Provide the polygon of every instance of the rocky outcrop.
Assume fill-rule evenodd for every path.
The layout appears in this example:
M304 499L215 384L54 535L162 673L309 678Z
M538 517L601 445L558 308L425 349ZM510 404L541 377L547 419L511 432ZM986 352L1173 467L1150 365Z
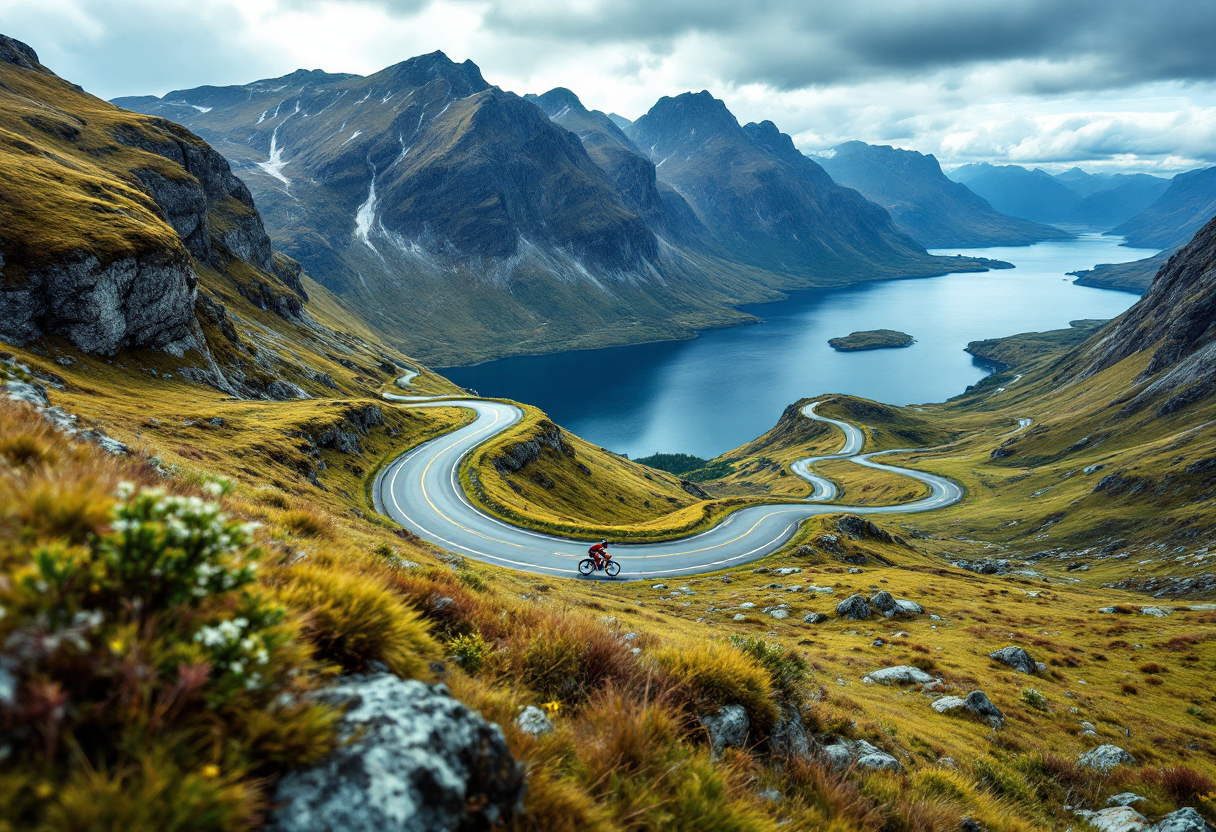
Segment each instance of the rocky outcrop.
M84 352L111 355L124 348L161 349L179 356L191 348L206 349L194 312L199 282L183 249L157 251L104 263L97 256L83 252L76 260L26 271L25 281L0 285L0 337L21 347L42 335L63 336Z
M989 653L989 658L1007 665L1017 671L1028 674L1034 674L1037 669L1037 664L1024 648L1011 646Z
M868 605L864 596L859 594L855 594L845 599L838 604L836 608L837 617L859 620L869 618L872 613L870 606Z
M895 542L893 536L883 530L871 521L855 515L844 515L838 519L836 525L841 534L853 540L862 540L880 543L890 544Z
M513 473L540 459L542 453L546 450L563 455L571 459L575 458L574 448L565 441L564 434L558 426L547 420L541 420L525 440L507 445L496 455L489 460L500 474Z
M924 671L912 666L894 666L873 671L862 678L864 682L871 684L899 685L920 684L926 684L933 681L933 677Z
M1106 771L1119 765L1136 763L1133 756L1123 749L1112 744L1104 744L1085 752L1077 758L1077 766L1102 771Z
M746 744L750 724L745 708L738 704L731 704L723 707L713 714L701 716L699 721L706 730L713 755L718 755L727 747L743 748Z
M347 708L340 725L347 741L313 768L290 772L278 784L270 827L278 832L385 832L390 829L408 832L463 832L505 826L521 807L525 787L523 767L512 758L500 729L451 697L443 685L432 686L383 674L348 678L318 695L317 699Z

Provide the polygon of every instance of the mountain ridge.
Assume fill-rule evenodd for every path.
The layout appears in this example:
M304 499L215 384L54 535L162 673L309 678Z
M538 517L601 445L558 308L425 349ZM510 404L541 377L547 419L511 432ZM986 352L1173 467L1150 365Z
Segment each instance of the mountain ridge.
M985 200L961 183L950 180L942 171L935 157L913 151L848 141L815 159L840 184L853 188L887 208L896 224L917 241L929 248L1024 245L1043 240L1070 238L1070 233L1053 227L1000 214Z

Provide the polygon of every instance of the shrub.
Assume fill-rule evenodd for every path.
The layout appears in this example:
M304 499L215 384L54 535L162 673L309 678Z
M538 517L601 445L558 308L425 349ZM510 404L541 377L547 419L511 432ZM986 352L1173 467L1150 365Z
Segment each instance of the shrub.
M439 655L438 647L417 612L373 577L342 572L311 566L292 570L283 585L278 588L278 596L284 603L304 616L304 634L317 648L319 657L335 662L348 671L366 670L371 662L382 662L393 672L406 678L420 678L428 673L429 660Z
M1155 662L1150 662L1142 665L1138 668L1141 673L1148 674L1163 674L1169 672L1168 667Z
M1211 778L1186 766L1160 768L1146 774L1144 778L1160 787L1176 805L1191 805L1199 796L1216 794L1216 785Z
M543 697L571 704L583 702L598 689L611 681L628 688L638 680L637 665L629 649L599 623L583 616L552 616L542 620L535 629L529 628L514 635L510 652L512 665L522 681Z
M335 537L334 523L331 517L309 507L290 510L282 514L279 519L282 526L297 535L307 537L331 539Z
M670 682L675 697L683 702L686 709L694 716L710 714L729 704L740 704L745 708L752 726L763 732L771 728L778 716L772 682L768 671L749 656L722 642L708 641L688 648L670 647L655 653L655 662Z
M810 668L805 659L796 652L783 646L752 637L730 636L729 641L734 647L753 659L768 671L772 683L783 703L796 707L801 705L805 696L805 688L809 674Z
M54 474L74 489L73 522L57 524L63 510L29 494L50 494L49 473L0 471L0 505L8 517L23 516L40 534L4 538L2 547L8 580L0 580L0 638L15 697L0 712L6 755L0 762L0 794L10 828L50 829L141 828L172 829L232 829L249 827L263 803L262 790L285 766L325 754L335 742L334 711L304 699L316 669L292 619L267 599L253 578L258 552L252 546L252 527L226 517L216 502L124 486L118 503L81 482L104 483L112 473L107 460L85 478L77 466ZM47 540L44 533L58 526L60 537ZM31 485L17 498L15 484ZM108 516L108 527L89 518Z
M1121 690L1124 694L1131 695L1138 695L1138 688L1133 684L1129 682L1125 682L1121 684Z
M1036 689L1032 688L1022 689L1020 696L1021 701L1025 703L1031 707L1041 711L1048 711L1048 703L1046 697Z
M489 651L489 646L478 633L455 637L449 644L449 650L453 658L467 673L475 674L480 670Z

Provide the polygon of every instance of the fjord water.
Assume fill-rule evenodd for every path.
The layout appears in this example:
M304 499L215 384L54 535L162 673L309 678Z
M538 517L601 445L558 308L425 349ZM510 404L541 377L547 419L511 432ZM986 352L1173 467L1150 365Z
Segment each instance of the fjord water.
M1086 233L1073 240L1040 243L1030 246L937 251L933 254L979 256L1012 262L1016 269L915 279L878 281L844 289L799 291L780 302L742 307L764 320L759 324L707 331L692 340L514 358L442 371L452 380L485 396L510 398L540 407L557 423L592 442L634 458L658 452L682 452L710 458L753 439L771 428L787 405L803 397L842 392L898 405L941 401L958 394L990 372L963 350L973 340L1067 327L1072 319L1112 319L1138 299L1131 293L1076 286L1066 274L1102 263L1121 263L1146 257L1156 251L1120 247L1121 238ZM826 341L855 331L882 328L904 331L917 340L910 348L838 353Z

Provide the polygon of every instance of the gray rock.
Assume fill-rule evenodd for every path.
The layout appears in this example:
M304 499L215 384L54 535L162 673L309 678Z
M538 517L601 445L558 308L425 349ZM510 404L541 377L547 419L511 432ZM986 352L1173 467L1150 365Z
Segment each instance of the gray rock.
M808 614L802 619L804 623L815 624L823 623L829 620L829 618L826 614L815 612L813 612Z
M270 828L283 832L383 832L388 829L421 832L481 829L508 823L521 806L525 785L523 768L511 757L501 730L450 696L445 686L402 680L387 674L347 678L316 695L320 701L348 707L339 725L347 741L314 767L290 772L277 785Z
M923 684L933 681L933 677L918 668L910 666L895 666L874 671L863 677L863 681L890 685L895 684Z
M805 586L805 592L811 592L821 594L834 594L834 589L830 587L821 587L814 585Z
M746 615L738 613L733 616L733 620L737 621L741 621L746 619Z
M864 571L861 569L856 567L852 567L848 569L848 574L860 574Z
M965 705L970 712L985 719L994 727L1004 726L1005 719L1003 713L982 691L977 690L969 693L965 699Z
M1147 798L1132 792L1125 792L1114 795L1106 800L1106 806L1130 806L1136 803L1146 801Z
M836 613L838 617L859 620L869 618L872 613L871 609L863 596L859 594L855 594L845 599L838 604L836 608Z
M668 585L660 583L652 586L652 590L664 590L668 589Z
M789 615L789 611L779 607L771 610L768 614L775 619L786 619Z
M966 705L964 698L953 696L945 696L933 701L930 706L939 713L944 714L960 709L964 709Z
M1135 760L1133 756L1120 747L1110 744L1105 744L1096 747L1080 755L1077 761L1077 766L1092 768L1096 770L1105 771L1122 764L1134 764Z
M1081 721L1080 725L1082 729L1081 735L1096 735L1096 727L1093 723L1086 721Z
M823 755L829 768L838 771L846 769L852 765L853 757L848 747L843 744L835 744L823 747Z
M883 614L889 614L894 612L896 608L896 603L894 597L888 592L884 590L876 593L869 598L869 605L874 609Z
M1148 827L1148 820L1134 809L1124 806L1118 806L1095 811L1079 810L1075 813L1101 832L1138 832Z
M38 407L49 407L49 401L44 390L37 386L17 380L8 380L5 385L8 396L11 400L25 402Z
M770 749L774 754L789 758L800 757L809 759L815 742L808 733L798 711L792 708L783 708L781 718L770 733L769 742Z
M1024 648L1011 646L990 653L989 657L1005 664L1022 673L1031 674L1035 673L1037 668L1034 660Z
M895 608L894 612L898 615L918 615L924 612L923 607L915 602L905 599L897 599L895 603Z
M1212 832L1213 827L1192 807L1185 807L1167 815L1153 827L1153 832Z
M787 575L799 573L802 571L800 567L784 567L775 570L776 573L784 576Z
M1145 607L1141 609L1141 614L1148 615L1155 617L1168 617L1172 612L1171 608L1161 607Z
M712 751L715 756L728 747L744 748L750 724L746 711L742 705L731 704L723 707L715 714L700 716L700 722L705 728L709 736Z
M543 710L533 705L528 705L516 716L515 723L520 730L533 736L541 736L550 733L554 730L554 724Z

